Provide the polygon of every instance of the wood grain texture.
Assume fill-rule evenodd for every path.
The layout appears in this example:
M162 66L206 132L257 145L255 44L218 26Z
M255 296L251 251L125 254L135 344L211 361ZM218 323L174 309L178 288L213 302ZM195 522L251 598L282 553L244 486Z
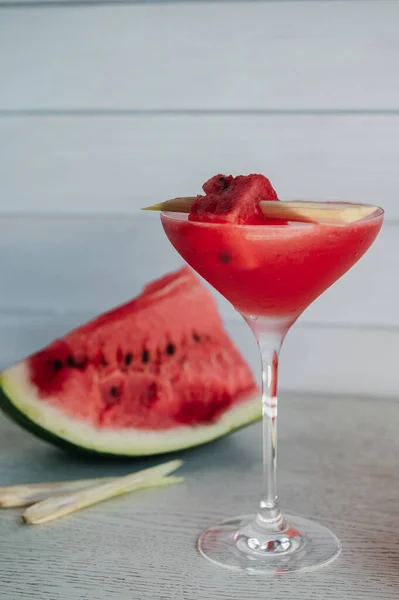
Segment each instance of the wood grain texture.
M284 600L294 596L298 600L397 600L399 584L399 543L394 533L398 512L399 479L397 465L399 446L397 435L398 405L388 400L318 397L283 396L280 404L279 481L282 504L301 514L314 517L332 528L342 541L344 548L339 559L329 567L311 574L272 579L234 574L216 568L199 557L195 549L196 538L203 529L222 518L255 509L259 498L261 465L260 424L215 443L183 454L186 483L173 488L147 491L136 495L112 500L50 525L32 529L22 525L15 510L0 512L0 533L3 549L0 553L1 599L6 600L189 600L239 600L243 598ZM132 470L132 463L107 463L73 459L32 438L0 418L0 482L8 483L106 475L121 475ZM155 462L148 459L135 462L138 469Z
M397 110L399 106L399 81L395 74L397 69L399 4L391 0L332 2L275 2L153 3L112 6L65 6L50 10L2 8L0 22L0 110L56 109L60 110L115 109L163 110L190 109L355 110Z
M0 119L0 212L13 211L104 214L137 212L140 207L178 196L199 193L203 182L216 172L240 173L263 172L268 174L282 199L336 199L367 202L384 206L387 220L399 219L399 204L397 200L399 151L399 116L366 116L348 117L247 115L243 116L160 116L146 117L145 116L18 118Z

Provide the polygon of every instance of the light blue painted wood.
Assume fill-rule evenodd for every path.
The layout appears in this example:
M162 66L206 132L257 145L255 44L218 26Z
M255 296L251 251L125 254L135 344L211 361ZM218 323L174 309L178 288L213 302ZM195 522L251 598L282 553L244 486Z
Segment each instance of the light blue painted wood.
M399 219L398 186L399 140L399 116L262 116L256 115L228 116L144 116L9 118L0 119L0 212L11 211L106 214L119 213L135 213L142 206L172 197L199 193L203 182L216 172L239 173L262 172L270 177L281 198L338 199L381 204L387 210L386 219Z
M390 0L337 2L333 1L276 2L153 3L111 6L65 6L47 9L27 8L23 9L3 8L0 15L0 110L63 109L155 109L222 109L395 110L399 110L399 81L397 77L399 3Z

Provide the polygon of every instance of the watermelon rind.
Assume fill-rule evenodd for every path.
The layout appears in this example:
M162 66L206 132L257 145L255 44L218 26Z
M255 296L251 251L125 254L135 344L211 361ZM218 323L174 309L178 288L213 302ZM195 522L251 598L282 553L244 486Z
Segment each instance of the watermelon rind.
M0 408L14 421L40 438L66 449L106 455L123 456L141 456L168 453L204 444L230 433L260 419L262 412L259 393L252 394L233 406L222 414L217 421L206 425L188 426L180 426L166 430L97 428L84 421L71 418L39 397L36 387L31 383L26 362L22 361L3 372L0 376Z

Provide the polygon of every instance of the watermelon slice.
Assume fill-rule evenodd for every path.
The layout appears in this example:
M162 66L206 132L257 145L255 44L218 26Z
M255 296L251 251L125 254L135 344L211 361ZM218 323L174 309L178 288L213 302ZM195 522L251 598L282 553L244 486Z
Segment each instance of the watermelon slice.
M5 371L0 378L0 405L6 413L23 426L47 440L57 444L105 454L122 455L147 455L172 451L208 442L261 417L261 406L257 387L249 368L225 331L215 303L211 295L187 266L147 285L138 297L74 330L42 350Z

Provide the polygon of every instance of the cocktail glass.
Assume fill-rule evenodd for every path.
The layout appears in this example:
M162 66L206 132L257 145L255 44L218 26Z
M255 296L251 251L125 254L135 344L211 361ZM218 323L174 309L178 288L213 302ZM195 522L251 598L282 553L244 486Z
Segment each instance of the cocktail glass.
M186 262L227 299L243 317L255 336L260 352L262 368L263 452L263 495L257 513L230 518L204 532L199 538L198 547L203 556L219 566L258 573L282 573L313 569L329 563L340 553L340 542L330 530L315 521L282 512L279 505L276 486L277 430L277 388L279 353L286 334L303 311L320 295L356 263L375 240L383 221L383 210L376 207L369 216L347 223L330 221L314 223L292 222L285 224L240 225L190 221L187 214L166 212L160 214L163 228L170 241ZM339 203L344 208L360 206L348 203Z

